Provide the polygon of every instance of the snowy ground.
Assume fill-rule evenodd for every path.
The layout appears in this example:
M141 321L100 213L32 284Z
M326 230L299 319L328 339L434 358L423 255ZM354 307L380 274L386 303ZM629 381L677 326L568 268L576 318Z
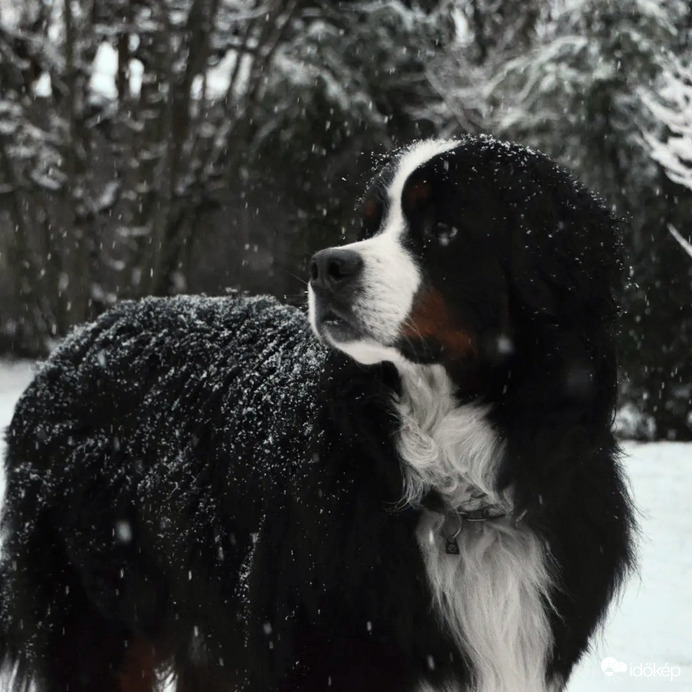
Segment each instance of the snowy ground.
M692 493L692 444L657 443L625 445L628 455L627 463L639 512L642 531L640 576L631 581L618 607L614 610L593 654L582 663L569 686L569 692L607 692L614 690L637 692L660 692L692 689L692 528L692 513L688 510ZM26 363L0 362L0 429L9 423L14 403L31 376L31 366ZM610 666L610 677L602 669L602 661L608 657ZM5 487L0 473L0 497Z
M21 393L31 379L33 370L32 364L26 361L0 361L0 459L4 458L4 430L10 421L15 403ZM0 504L4 496L4 474L0 468Z

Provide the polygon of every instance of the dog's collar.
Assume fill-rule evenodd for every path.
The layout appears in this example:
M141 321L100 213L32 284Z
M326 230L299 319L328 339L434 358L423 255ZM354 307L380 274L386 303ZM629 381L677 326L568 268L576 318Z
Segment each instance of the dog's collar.
M490 503L471 509L466 509L462 507L450 510L437 492L431 491L421 500L421 505L427 509L445 516L443 531L445 539L445 549L447 554L459 555L459 548L457 539L461 532L465 522L478 522L489 521L503 518L507 516L507 512L499 505Z

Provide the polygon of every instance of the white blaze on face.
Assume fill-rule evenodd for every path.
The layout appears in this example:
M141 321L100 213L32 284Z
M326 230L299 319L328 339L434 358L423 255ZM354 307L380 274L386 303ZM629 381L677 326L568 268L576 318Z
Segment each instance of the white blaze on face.
M414 144L401 155L396 165L395 173L388 190L388 211L380 232L370 239L346 245L342 247L359 253L364 263L359 293L353 305L353 314L369 338L346 342L336 342L332 344L361 363L370 364L382 361L399 361L402 357L393 346L400 334L401 327L411 311L414 298L420 286L421 276L418 266L401 241L407 230L407 226L402 207L402 195L406 182L413 172L436 156L456 147L459 142L450 140L428 140ZM310 320L315 332L314 295L311 286L309 292Z

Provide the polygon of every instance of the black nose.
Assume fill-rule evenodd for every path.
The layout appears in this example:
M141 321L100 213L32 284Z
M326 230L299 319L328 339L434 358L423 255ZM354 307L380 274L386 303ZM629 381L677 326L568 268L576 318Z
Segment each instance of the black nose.
M320 251L313 256L310 267L310 280L313 288L322 289L333 291L344 287L358 277L363 267L363 260L357 252L347 249L331 248Z

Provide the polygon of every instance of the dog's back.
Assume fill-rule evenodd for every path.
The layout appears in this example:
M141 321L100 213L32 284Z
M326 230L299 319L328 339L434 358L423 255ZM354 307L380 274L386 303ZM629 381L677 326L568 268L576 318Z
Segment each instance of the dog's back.
M209 612L227 620L228 604L242 587L240 580L264 506L309 454L316 394L325 354L310 333L304 314L268 298L246 299L177 298L125 303L67 339L42 368L18 404L9 432L6 466L8 494L4 513L5 549L0 647L5 668L16 668L15 688L29 682L29 669L49 689L67 689L78 673L85 689L116 689L126 676L140 674L142 656L171 657L191 642L166 641L167 651L150 651L143 641L160 641L162 632L176 632L169 620L196 622L196 611L204 610L205 629L214 629ZM216 566L227 581L208 587ZM225 620L218 628L224 637L237 636ZM119 671L111 686L103 676L107 669Z

